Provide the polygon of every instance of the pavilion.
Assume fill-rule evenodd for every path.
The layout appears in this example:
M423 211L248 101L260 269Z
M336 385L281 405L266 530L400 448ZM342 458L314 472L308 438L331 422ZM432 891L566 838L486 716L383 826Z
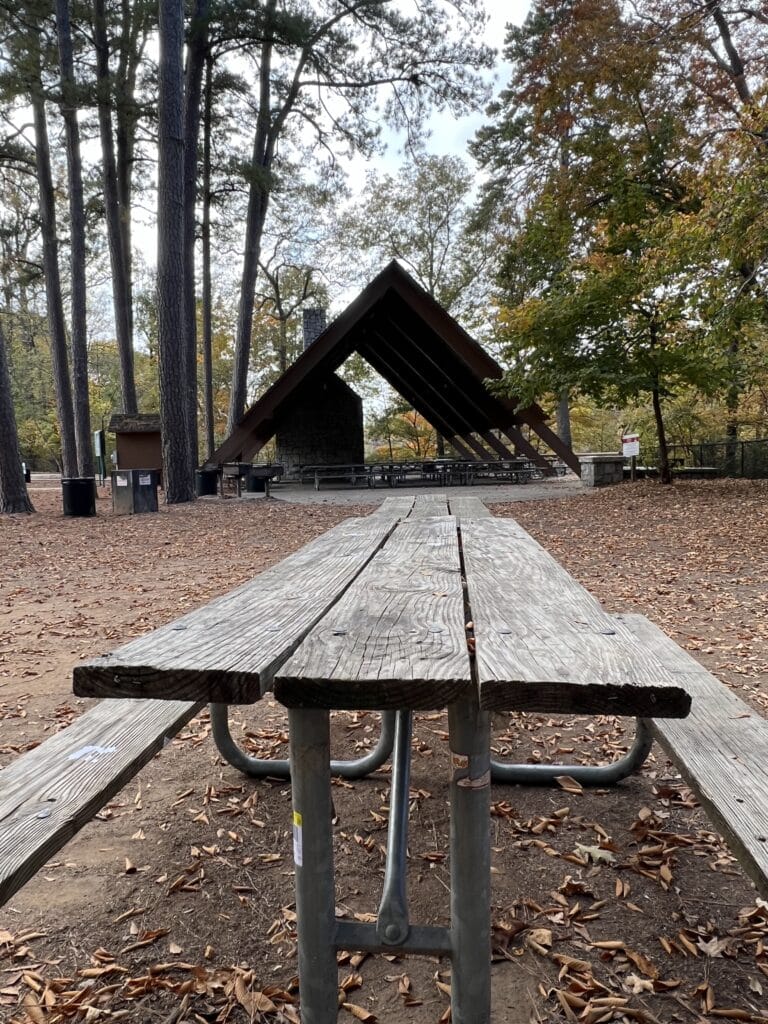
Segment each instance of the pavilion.
M355 351L428 421L461 458L470 460L511 459L516 454L525 456L547 471L551 465L522 432L527 425L575 473L580 474L579 459L547 424L547 416L536 403L520 408L513 399L499 397L486 384L502 376L502 367L395 261L382 270L346 309L327 326L316 326L316 337L307 337L305 320L305 351L245 414L229 437L219 446L205 466L249 460L275 436L278 461L299 464L334 464L363 462L362 400L335 372Z

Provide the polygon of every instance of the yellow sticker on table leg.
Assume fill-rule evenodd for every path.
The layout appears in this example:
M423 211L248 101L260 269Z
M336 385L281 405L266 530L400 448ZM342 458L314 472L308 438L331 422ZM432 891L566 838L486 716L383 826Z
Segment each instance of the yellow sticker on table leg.
M293 814L293 853L294 861L297 866L303 866L303 851L302 828L302 815L294 809Z

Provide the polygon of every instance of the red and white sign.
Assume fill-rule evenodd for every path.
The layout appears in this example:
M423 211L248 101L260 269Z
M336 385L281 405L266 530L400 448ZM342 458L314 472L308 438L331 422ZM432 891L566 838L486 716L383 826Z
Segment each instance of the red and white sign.
M626 434L622 436L622 452L624 457L640 456L639 434L633 433L631 434Z

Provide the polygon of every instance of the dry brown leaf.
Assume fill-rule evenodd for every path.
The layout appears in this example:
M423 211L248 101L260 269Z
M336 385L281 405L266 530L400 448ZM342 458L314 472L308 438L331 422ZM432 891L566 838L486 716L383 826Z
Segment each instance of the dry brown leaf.
M650 960L638 951L625 947L624 952L627 957L643 974L652 979L656 979L659 973L658 970Z
M46 1024L46 1013L33 993L26 993L22 1001L22 1006L31 1024Z
M357 1019L363 1022L363 1024L374 1024L377 1020L376 1016L372 1013L364 1008L347 1002L342 1003L342 1008L346 1010L350 1013Z
M566 775L556 776L555 780L562 789L567 792L573 794L579 794L583 793L583 787L579 782L570 776Z

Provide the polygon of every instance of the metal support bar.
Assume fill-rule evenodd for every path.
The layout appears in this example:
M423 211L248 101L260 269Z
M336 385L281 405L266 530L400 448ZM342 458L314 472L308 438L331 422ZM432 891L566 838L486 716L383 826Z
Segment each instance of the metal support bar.
M388 946L402 945L409 936L409 920L407 898L407 854L409 813L412 712L408 710L396 711L395 735L392 767L385 875L381 902L379 907L376 931L381 942Z
M336 1024L338 1009L338 975L335 945L335 895L333 853L331 826L332 810L330 775L330 731L328 711L313 709L289 709L291 775L292 781L293 823L300 1005L303 1024Z
M550 765L512 764L491 760L491 773L494 782L533 785L548 785L555 784L558 777L568 775L584 786L605 786L612 785L632 774L640 768L649 754L653 740L649 722L645 719L637 719L634 741L628 752L615 762L606 765L592 766L565 764Z
M443 927L411 925L407 941L395 946L381 940L378 934L376 925L347 921L337 921L336 929L335 948L341 950L368 952L379 952L387 954L405 954L451 957L451 932Z
M209 705L213 739L220 753L228 763L250 777L261 778L290 778L290 766L288 759L268 759L256 758L246 754L233 738L230 731L228 717L229 705L213 703ZM395 733L395 711L383 711L381 715L381 732L376 746L369 754L357 759L330 762L331 775L350 779L363 778L384 764L392 752Z
M452 763L450 837L452 976L451 987L452 1024L487 1024L490 1020L490 937L491 925L490 902L490 714L478 708L477 697L449 705L449 740Z

